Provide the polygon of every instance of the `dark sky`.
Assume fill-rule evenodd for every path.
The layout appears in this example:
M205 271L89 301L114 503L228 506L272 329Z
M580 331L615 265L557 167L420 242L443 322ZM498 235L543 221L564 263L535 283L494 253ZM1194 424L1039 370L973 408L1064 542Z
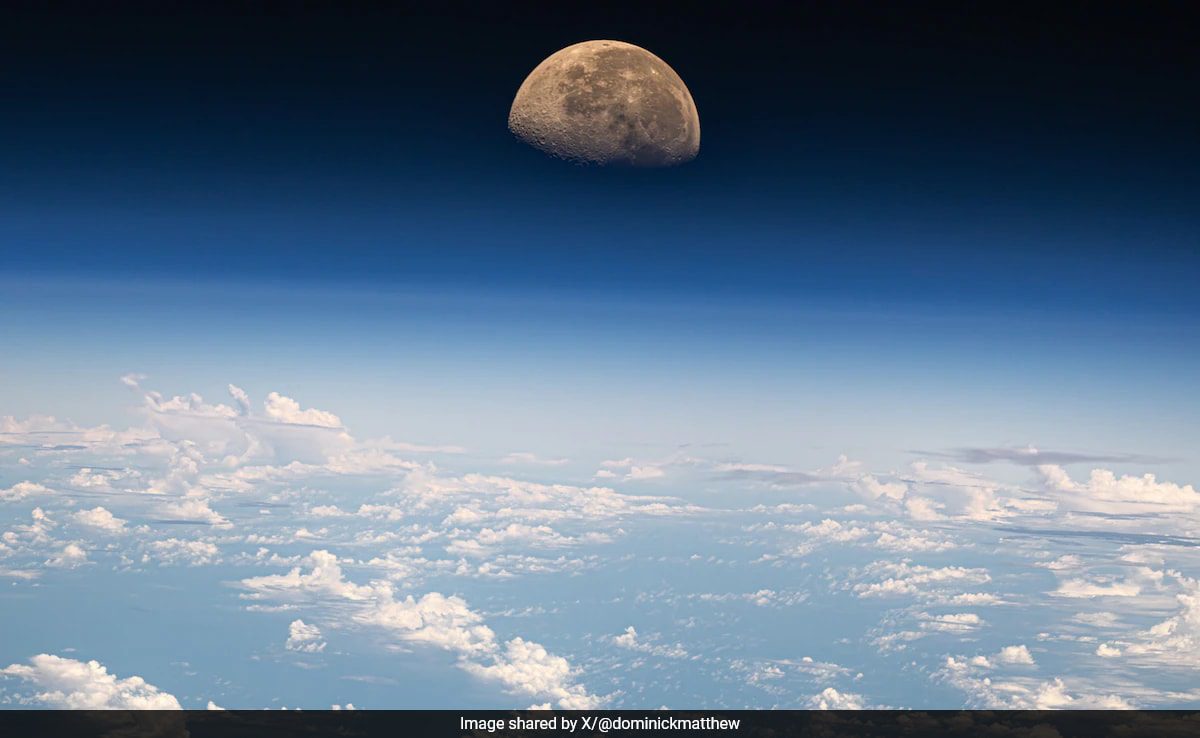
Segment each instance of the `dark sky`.
M1007 4L790 3L788 4L431 4L419 6L297 3L232 4L106 3L16 5L0 22L0 247L5 271L143 278L161 275L237 280L320 280L784 296L1108 309L1115 305L1195 316L1200 242L1200 36L1183 3L1056 3L1052 10L1012 10ZM513 93L534 65L560 47L589 38L616 38L647 47L677 69L696 98L703 128L700 158L674 170L618 171L579 168L549 159L513 140L504 124Z

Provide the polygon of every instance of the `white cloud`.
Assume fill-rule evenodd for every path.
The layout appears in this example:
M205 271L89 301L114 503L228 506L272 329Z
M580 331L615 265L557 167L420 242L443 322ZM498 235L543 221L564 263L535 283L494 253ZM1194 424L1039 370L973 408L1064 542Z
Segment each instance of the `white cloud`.
M383 585L378 603L354 616L356 620L385 628L407 641L427 644L467 655L490 652L495 646L494 632L483 623L483 617L469 608L465 601L455 596L446 596L437 592L427 593L417 600L411 595L402 600L395 600L387 586Z
M616 470L624 470L623 481L641 481L660 478L666 476L666 471L660 464L652 463L638 462L631 458L625 458L618 460L607 460L602 462L602 469L595 474L595 478L616 478L618 475Z
M1062 709L1130 709L1134 706L1118 695L1071 689L1063 679L1058 677L1046 681L1029 677L995 678L987 673L993 666L987 659L978 657L971 659L947 657L943 666L934 675L936 680L947 683L967 694L968 706L973 708L1039 710Z
M561 535L549 526L543 525L533 526L522 523L511 523L503 528L482 528L471 536L457 536L446 547L447 552L458 555L471 556L483 556L500 547L515 545L524 548L551 548L575 545L582 541Z
M625 481L631 481L655 479L664 477L666 473L661 467L650 465L640 465L631 467L625 477Z
M977 474L951 466L931 467L926 461L912 462L906 481L920 489L922 499L929 500L918 503L912 500L905 501L909 514L932 514L934 509L944 511L945 515L981 521L992 520L1004 514L996 495L999 490L998 484Z
M1048 562L1038 562L1034 565L1054 571L1064 571L1082 568L1083 562L1079 556L1071 554L1061 556Z
M951 566L943 567L930 567L922 565L914 565L906 560L895 563L879 561L869 565L859 572L859 576L879 580L855 583L850 588L861 597L911 596L934 597L946 589L989 582L991 578L986 569Z
M270 392L264 403L264 410L267 417L280 423L306 425L328 428L342 428L343 424L340 418L332 413L312 408L308 409L302 409L296 400L282 395L277 392ZM248 400L242 392L238 399L248 404ZM241 391L231 385L231 393L235 390Z
M508 691L554 701L562 709L591 709L602 701L574 682L575 673L566 659L549 653L539 644L518 637L511 640L501 649L492 630L483 621L483 616L469 608L462 598L432 592L416 598L411 595L397 600L390 583L381 580L362 586L346 580L339 561L328 551L316 550L306 558L311 571L306 573L298 566L285 575L272 575L241 580L242 585L250 591L246 596L252 599L294 599L298 597L331 597L359 604L352 614L353 622L380 627L405 642L432 645L458 654L460 667L480 677L500 682Z
M915 615L922 630L960 634L968 633L976 630L983 626L985 621L976 613L953 613L936 615L922 612Z
M124 532L127 521L116 517L108 510L100 505L91 509L77 512L73 517L75 521L82 525L115 534Z
M1154 474L1117 476L1113 471L1094 468L1086 482L1074 482L1062 467L1051 465L1039 465L1037 470L1046 489L1057 495L1066 509L1113 514L1160 513L1189 513L1200 511L1200 493L1192 486L1158 481Z
M1015 645L1003 647L996 657L999 662L1007 664L1033 665L1035 662L1028 648L1024 645Z
M47 495L53 493L50 489L41 484L28 481L21 481L6 489L0 489L0 502L11 502L23 500L34 496Z
M1200 579L1191 579L1173 571L1173 577L1179 582L1180 590L1176 595L1179 608L1176 614L1140 633L1138 637L1125 645L1125 656L1146 661L1155 666L1173 666L1194 669L1200 662Z
M542 466L562 466L569 463L569 459L565 458L545 458L530 452L514 452L507 455L500 460L502 464L513 465Z
M219 558L219 548L211 542L198 540L183 540L175 538L153 541L146 544L142 559L143 564L154 561L164 564L186 564L192 566L201 566L215 563Z
M569 662L564 658L551 654L539 644L517 637L507 642L504 650L496 655L492 663L486 665L469 662L464 665L467 671L483 678L498 681L508 690L539 699L548 699L556 702L559 708L569 710L585 710L597 708L601 703L600 699L588 693L582 686L572 683L574 675Z
M807 705L808 709L825 710L864 710L864 701L862 695L842 692L830 687L808 699Z
M85 662L47 654L39 654L30 659L29 665L13 664L0 671L2 675L21 679L38 690L30 696L33 701L54 708L77 709L131 709L178 710L182 707L174 696L159 689L138 676L120 679L95 660Z
M325 650L327 644L322 638L322 634L318 626L306 624L302 619L296 619L289 624L289 634L285 645L285 649L305 653L319 653Z
M89 563L88 555L86 550L76 543L68 543L58 552L52 555L45 563L46 566L57 568L76 568L85 564Z
M665 645L641 641L634 626L628 626L624 632L612 638L613 644L623 648L665 658L680 659L686 659L688 655L687 651L678 645Z
M827 518L817 523L810 522L784 526L784 530L800 534L806 540L801 543L788 546L784 549L784 555L805 556L823 545L857 543L891 551L906 552L941 552L957 548L958 544L946 535L932 531L914 529L893 521L862 523L852 521L842 522Z
M1120 625L1120 618L1116 613L1106 612L1078 613L1072 616L1071 620L1094 627L1103 628L1112 628Z
M340 597L351 600L367 600L377 593L371 586L359 586L345 580L338 558L327 550L315 550L305 559L312 570L305 574L301 566L294 567L286 574L265 576L243 579L241 584L252 592L247 596L252 599L277 598L291 598L307 595Z
M1120 649L1108 643L1101 643L1096 649L1095 654L1104 658L1115 658L1120 657L1122 653Z
M881 498L896 500L904 499L909 490L905 483L896 481L888 482L883 482L873 475L866 473L851 483L852 489L871 500L877 500Z
M212 509L207 499L196 497L187 497L160 505L158 512L164 519L204 523L216 527L228 527L232 524L223 516Z
M1117 597L1136 597L1141 591L1141 587L1138 583L1126 580L1122 581L1093 582L1080 579L1069 579L1060 583L1058 589L1051 593L1056 596L1074 598Z

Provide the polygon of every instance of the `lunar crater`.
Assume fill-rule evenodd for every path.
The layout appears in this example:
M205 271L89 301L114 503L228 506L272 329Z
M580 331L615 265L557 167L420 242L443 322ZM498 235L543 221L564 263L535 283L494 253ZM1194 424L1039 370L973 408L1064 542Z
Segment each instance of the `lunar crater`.
M570 46L548 57L531 72L518 91L509 113L509 128L519 139L553 156L578 163L637 166L670 166L690 161L698 154L700 137L699 118L693 98L681 78L664 61L641 47L618 41L588 41Z

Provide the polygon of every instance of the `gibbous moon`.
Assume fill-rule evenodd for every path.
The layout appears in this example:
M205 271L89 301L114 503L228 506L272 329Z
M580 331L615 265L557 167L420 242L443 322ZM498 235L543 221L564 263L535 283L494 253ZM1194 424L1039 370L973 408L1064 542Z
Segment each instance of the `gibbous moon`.
M698 154L700 138L699 118L693 98L681 78L663 60L643 48L619 41L597 40L575 44L558 51L540 63L520 85L509 114L509 128L519 139L553 156L579 163L649 167L671 166L690 161Z

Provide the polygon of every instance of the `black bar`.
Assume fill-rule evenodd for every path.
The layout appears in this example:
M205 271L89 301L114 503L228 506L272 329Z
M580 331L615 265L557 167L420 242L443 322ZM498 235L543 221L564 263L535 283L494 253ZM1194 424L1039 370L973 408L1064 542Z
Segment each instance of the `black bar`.
M860 711L593 711L589 712L507 711L37 711L0 711L0 736L50 738L60 736L150 738L284 738L288 736L352 738L400 738L404 736L470 736L478 738L509 736L662 736L752 736L824 738L854 737L973 738L1177 738L1200 737L1200 711Z

